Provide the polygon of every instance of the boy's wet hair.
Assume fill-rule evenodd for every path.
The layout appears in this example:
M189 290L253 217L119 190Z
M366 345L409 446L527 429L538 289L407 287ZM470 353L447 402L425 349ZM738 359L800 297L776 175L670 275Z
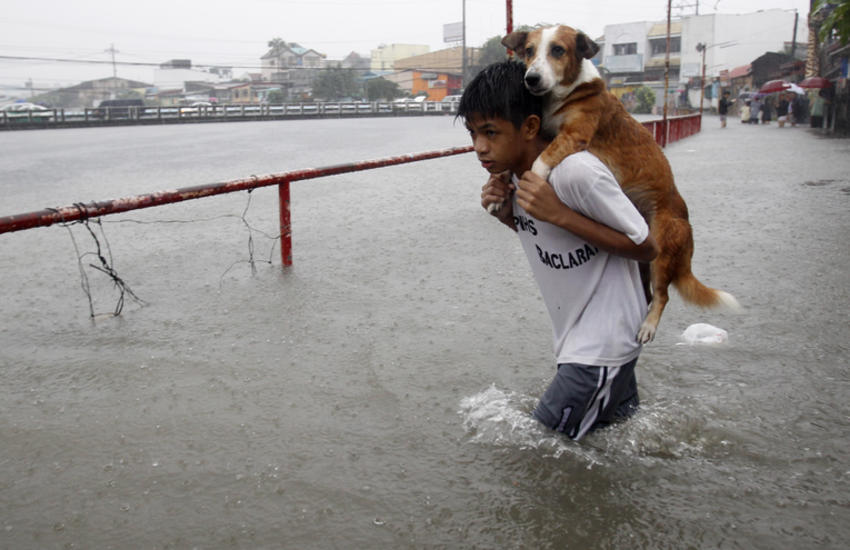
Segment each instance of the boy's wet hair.
M524 85L524 77L526 68L523 64L513 61L506 61L488 65L467 85L459 103L457 116L467 120L471 117L498 118L509 121L518 129L529 115L536 115L542 118L542 98L531 94Z

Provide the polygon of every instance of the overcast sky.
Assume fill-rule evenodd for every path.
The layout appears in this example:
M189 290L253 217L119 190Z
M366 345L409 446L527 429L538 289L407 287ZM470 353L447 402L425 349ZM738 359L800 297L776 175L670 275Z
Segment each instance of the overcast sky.
M145 0L129 2L124 0L3 0L0 15L0 56L34 57L109 61L112 55L106 51L113 45L117 62L158 63L175 58L190 58L194 63L236 66L234 76L257 70L270 38L280 37L327 54L329 59L340 59L352 51L368 56L379 44L406 43L425 44L435 50L443 48L443 24L462 21L462 0L208 0ZM601 35L606 24L666 19L667 0L513 0L513 24L562 23L578 28L595 37ZM23 87L30 78L36 88L72 85L81 81L112 76L112 65L0 59L0 88ZM673 14L692 14L698 1L700 13L744 13L773 8L799 10L801 25L805 25L810 0L673 0ZM467 45L478 46L492 36L505 34L507 3L503 0L466 0ZM153 67L117 65L118 76L148 82L153 80Z

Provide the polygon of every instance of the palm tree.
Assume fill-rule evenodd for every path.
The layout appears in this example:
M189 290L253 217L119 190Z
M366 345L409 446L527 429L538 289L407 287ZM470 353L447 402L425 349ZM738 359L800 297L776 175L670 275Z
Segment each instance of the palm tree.
M286 42L282 39L280 37L276 37L268 42L268 46L275 54L279 53L281 49L282 49L286 46Z

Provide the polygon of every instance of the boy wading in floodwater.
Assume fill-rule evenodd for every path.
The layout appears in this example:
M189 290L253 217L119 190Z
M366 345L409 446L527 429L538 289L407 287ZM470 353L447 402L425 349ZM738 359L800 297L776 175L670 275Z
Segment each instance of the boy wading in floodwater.
M504 201L504 205L493 215L518 234L552 320L557 371L532 415L548 427L577 440L597 428L633 414L639 403L634 369L641 349L636 337L648 308L637 262L651 262L658 250L644 219L623 192L608 168L590 152L573 153L552 170L548 183L528 170L549 142L542 134L542 98L531 95L524 86L525 66L511 61L488 66L468 85L459 104L458 116L464 119L481 165L491 174L480 194L483 208Z

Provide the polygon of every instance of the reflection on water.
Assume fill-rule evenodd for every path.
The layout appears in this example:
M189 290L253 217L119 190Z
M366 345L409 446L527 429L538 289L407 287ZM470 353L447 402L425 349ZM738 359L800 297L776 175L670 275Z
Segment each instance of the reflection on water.
M254 236L255 254L274 264L247 265L249 232L241 220L246 194L212 198L103 219L116 271L146 304L127 303L121 317L90 319L69 230L57 227L0 236L3 320L0 324L0 547L19 548L350 548L840 548L850 535L850 486L848 384L848 287L847 147L842 140L819 140L800 129L712 127L709 118L702 133L666 150L695 225L694 271L704 282L735 294L744 313L699 311L672 297L654 342L644 349L637 367L642 409L634 418L573 442L541 429L529 415L553 371L549 322L516 238L482 213L477 199L484 178L471 155L293 184L294 267L281 271L275 241ZM424 119L332 120L42 131L0 134L0 180L5 214L70 203L464 144L468 136L449 116ZM252 226L274 233L278 216L275 190L257 190L246 215ZM678 345L685 327L705 322L728 331L728 341L718 346ZM116 295L110 279L89 272L96 311L111 311ZM70 228L83 252L94 245L79 225Z

